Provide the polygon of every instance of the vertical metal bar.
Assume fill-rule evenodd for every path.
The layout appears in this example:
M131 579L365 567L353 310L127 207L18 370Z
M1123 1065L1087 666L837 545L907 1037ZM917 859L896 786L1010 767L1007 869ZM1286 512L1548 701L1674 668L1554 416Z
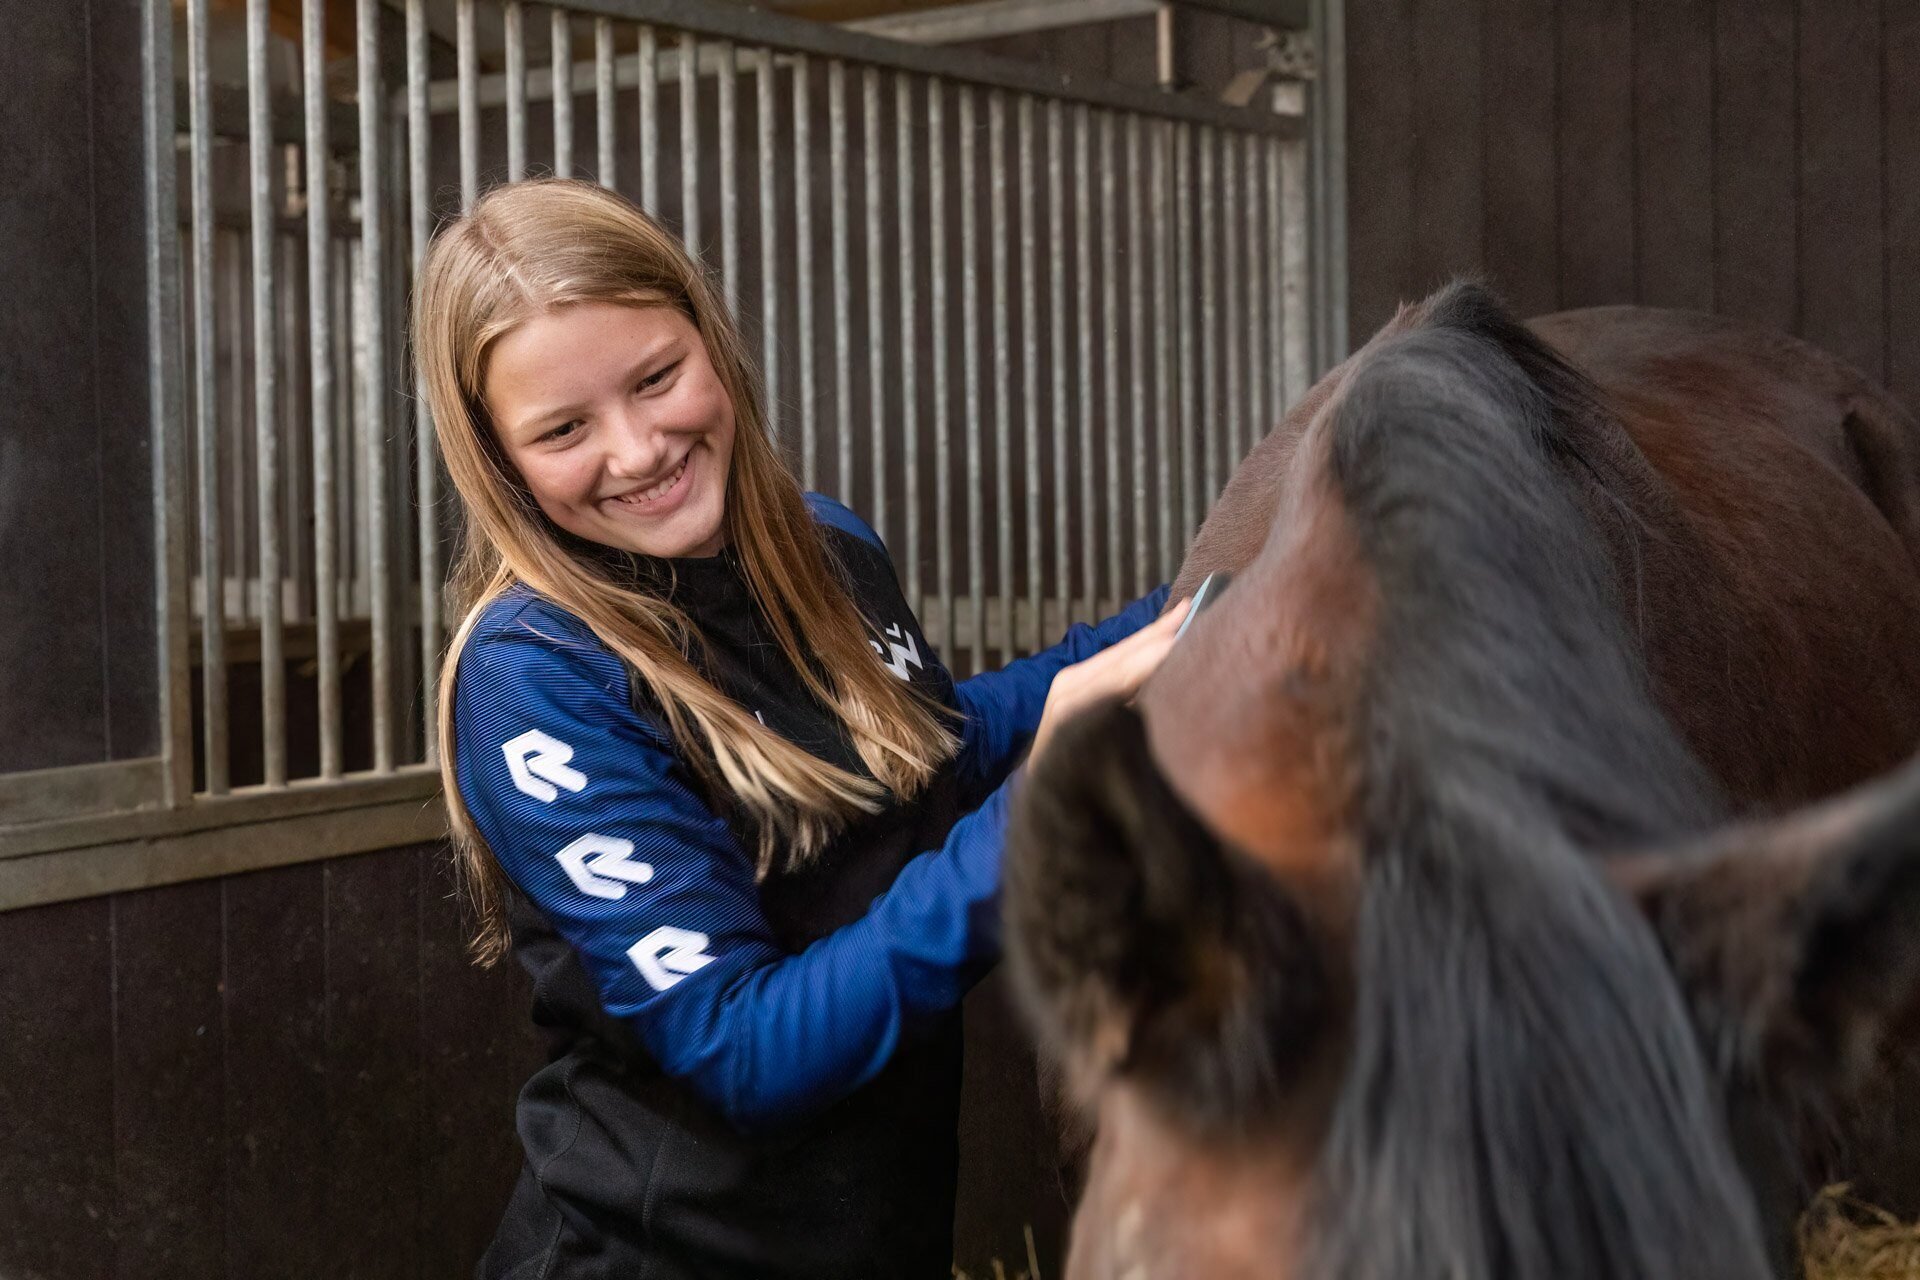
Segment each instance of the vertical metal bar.
M1054 592L1062 627L1071 617L1070 501L1071 489L1068 468L1068 422L1065 265L1068 236L1064 221L1064 108L1057 98L1047 102L1047 168L1049 247L1049 294L1051 414L1053 481Z
M527 91L524 7L520 0L506 0L503 15L507 85L508 181L521 181L526 175Z
M1101 250L1103 289L1104 377L1106 492L1107 589L1116 599L1124 593L1120 459L1121 417L1119 382L1119 277L1116 192L1115 121L1111 112L1101 112L1098 155L1101 210ZM1104 612L1104 602L1095 607Z
M438 476L434 426L423 387L415 383L415 467L417 490L416 534L419 548L417 598L420 623L420 667L424 708L423 723L424 760L437 763L437 680L441 641L441 557L438 522ZM431 187L431 124L428 101L430 66L425 0L407 0L408 59L408 113L411 270L416 277L424 258L432 232Z
M679 36L678 53L681 166L682 234L687 248L696 260L702 258L699 190L698 39L693 33L682 31Z
M1133 528L1133 577L1126 593L1131 598L1145 593L1149 581L1150 531L1147 491L1147 417L1148 413L1147 368L1148 359L1145 347L1147 251L1144 224L1146 184L1142 161L1141 118L1132 113L1126 119L1126 143L1128 262L1128 345L1131 370L1129 393L1132 401L1130 477L1132 482L1128 524Z
M941 604L942 643L952 661L955 650L952 526L947 273L946 174L947 147L944 124L944 85L934 77L927 82L927 102L929 178L929 266L930 324L935 462L934 467L936 573Z
M1203 403L1201 428L1204 444L1206 509L1210 510L1221 489L1220 413L1216 332L1217 311L1215 293L1217 280L1215 240L1216 215L1215 166L1215 131L1207 125L1197 131L1200 204L1200 340L1201 364L1199 376Z
M1312 352L1307 290L1308 252L1306 150L1304 142L1274 142L1279 154L1278 198L1274 201L1279 211L1283 281L1279 293L1284 319L1284 384L1293 400L1305 394L1312 378ZM1336 324L1335 344L1328 358L1344 358L1344 317ZM1337 263L1334 270L1345 271Z
M291 588L293 619L304 621L311 618L310 527L306 517L312 506L308 472L311 456L309 413L310 381L307 366L304 285L300 241L294 234L279 235L279 270L276 309L280 367L287 371L281 389L280 419L287 425L284 443L286 498L282 536ZM285 180L289 192L299 190L300 149L290 146L284 149L289 162Z
M463 211L471 208L478 195L479 141L478 75L475 22L475 0L457 0L457 60L459 152Z
M923 609L919 509L920 472L919 449L919 403L916 361L916 282L914 232L914 186L911 82L905 73L895 73L896 207L900 267L899 324L901 339L901 421L903 429L905 494L904 505L907 596L916 613Z
M1331 357L1332 274L1324 250L1331 232L1332 193L1328 169L1333 140L1334 106L1329 97L1340 71L1327 62L1330 53L1327 0L1307 0L1307 35L1317 64L1315 76L1289 104L1303 110L1309 135L1307 153L1312 196L1308 221L1312 243L1308 289L1312 302L1315 360Z
M155 588L154 610L161 745L164 762L164 798L171 807L191 801L193 753L191 715L189 568L186 543L187 493L181 339L179 235L172 12L170 0L143 0L140 15L143 181L147 286L148 368Z
M776 174L774 113L776 72L773 50L763 47L758 50L756 119L757 157L759 175L760 281L763 400L767 431L776 441L779 436L778 285L776 273Z
M1094 432L1095 396L1093 349L1092 226L1090 136L1092 127L1090 109L1083 104L1075 109L1075 235L1078 349L1077 387L1080 412L1082 587L1086 594L1085 618L1098 618L1099 605L1097 586L1096 494Z
M232 591L227 616L244 622L252 617L249 505L249 465L253 460L247 428L250 411L248 396L247 283L242 238L237 231L215 227L214 244L216 351L225 360L224 376L216 372L222 407L214 420L219 426L217 454L221 459L222 600Z
M1194 433L1197 425L1192 306L1194 288L1190 170L1192 126L1184 121L1174 124L1172 189L1175 252L1174 256L1173 315L1177 339L1177 421L1180 479L1181 541L1190 541L1196 532L1201 504Z
M331 355L333 363L334 413L332 424L336 490L335 523L342 567L336 583L343 611L350 617L363 613L361 598L366 576L363 551L355 515L360 506L359 437L353 428L358 402L354 345L359 333L354 283L359 275L357 247L351 239L341 238L329 268L332 312L336 322L336 337Z
M357 0L357 58L360 132L360 236L364 317L359 328L364 340L364 405L361 422L367 468L361 534L369 546L372 713L374 767L377 772L390 772L394 765L394 721L388 451L386 432L385 253L381 144L384 112L379 39L381 0Z
M414 275L410 195L411 187L407 76L411 51L404 26L397 58L389 55L385 67L400 71L400 88L388 91L388 109L383 112L386 141L383 186L385 260L388 282L377 304L383 309L387 364L388 438L385 449L389 479L386 489L391 526L386 532L392 581L389 593L393 727L390 736L396 766L417 761L413 736L418 722L411 693L427 673L415 665L414 600L417 590L418 555L412 522L417 520L416 453L418 432L409 409L415 402L408 380L407 300Z
M739 285L742 269L739 259L739 233L737 167L737 86L738 69L735 45L730 42L720 42L716 49L717 58L720 202L722 225L723 288L728 312L738 319Z
M866 416L870 429L873 496L871 512L874 527L886 541L891 532L887 516L888 483L886 437L893 419L885 411L885 363L884 274L881 211L879 76L877 68L866 67L862 69L863 144L865 217L865 266L868 327L866 354L869 373L869 402Z
M1266 270L1272 254L1262 252L1262 234L1264 227L1261 196L1265 185L1260 179L1262 151L1261 139L1250 133L1243 139L1246 173L1246 224L1248 295L1246 325L1248 432L1248 451L1261 440L1271 425L1266 402L1266 330L1268 311L1265 286Z
M1243 231L1240 200L1240 151L1232 134L1222 137L1223 221L1222 231L1224 308L1223 317L1225 435L1230 464L1236 465L1244 455L1241 415L1243 410L1240 361L1242 328L1239 302L1242 284L1240 242Z
M187 7L187 43L189 78L189 155L191 196L193 325L196 449L198 491L199 567L201 577L202 731L206 792L216 795L229 791L227 676L224 627L225 616L224 567L221 554L221 523L214 280L215 256L211 169L211 97L208 40L208 0L189 0Z
M974 89L968 84L957 85L959 104L959 189L961 210L962 357L967 509L968 594L971 624L969 654L974 672L985 668L986 623L985 618L984 507L980 409L979 288L977 259L976 158Z
M1169 170L1172 122L1160 121L1151 125L1151 215L1154 337L1156 463L1154 470L1158 480L1155 510L1159 541L1157 566L1145 575L1144 586L1173 577L1177 564L1174 428L1174 380L1173 339L1170 327L1173 304L1169 245L1173 231Z
M1026 508L1027 593L1031 612L1030 651L1037 652L1044 646L1043 605L1044 573L1040 499L1042 474L1040 454L1039 391L1038 385L1040 343L1037 314L1037 243L1034 221L1034 100L1023 93L1017 103L1018 208L1020 222L1024 472Z
M1282 152L1279 139L1268 139L1263 143L1266 153L1266 221L1264 244L1268 269L1266 284L1271 312L1268 349L1265 355L1269 365L1271 423L1277 426L1284 418L1292 400L1287 377L1286 356L1290 326L1285 288L1287 244L1283 227L1282 200Z
M275 144L271 133L268 0L248 0L246 17L248 102L249 208L252 272L253 418L255 449L256 536L259 543L261 701L264 782L273 786L285 785L286 777L285 681L278 482L277 370L274 296L276 228L272 194L272 166ZM409 19L420 0L410 0Z
M607 188L616 188L616 119L615 112L616 90L614 37L612 19L598 16L595 20L597 181Z
M833 273L832 294L837 498L852 504L852 444L850 318L851 311L846 146L845 64L836 58L828 63L830 234Z
M572 36L570 18L565 9L555 8L550 11L550 49L552 121L554 137L554 174L563 178L572 176L572 159L574 138L572 60Z
M988 93L989 166L989 233L991 264L992 334L996 527L995 531L996 565L1002 607L998 657L1003 664L1015 654L1014 604L1015 600L1013 528L1010 368L1007 232L1007 199L1004 92L996 88Z
M1157 5L1155 12L1156 56L1156 81L1161 90L1173 90L1177 84L1175 61L1175 4L1163 2Z
M795 170L796 250L795 254L801 444L801 468L804 488L817 489L817 417L812 265L813 259L809 69L806 55L794 55L792 88Z
M1345 0L1314 0L1309 6L1309 26L1319 72L1313 84L1313 175L1309 184L1307 143L1289 144L1283 151L1283 166L1298 165L1302 235L1312 235L1311 253L1302 245L1302 272L1310 266L1319 287L1312 289L1302 281L1303 305L1312 307L1319 338L1308 346L1308 370L1325 369L1347 355L1349 312L1347 197L1347 94L1345 40ZM1294 387L1296 395L1305 391L1305 379ZM1314 215L1306 215L1310 200Z
M324 0L304 0L302 47L306 166L308 287L313 468L314 556L321 777L338 778L342 772L335 466L333 443L334 408L329 166Z
M1323 72L1320 82L1325 98L1325 239L1324 257L1328 265L1328 301L1323 309L1329 329L1328 341L1320 354L1328 366L1346 357L1349 343L1349 274L1347 136L1348 89L1346 73L1345 18L1346 0L1323 0L1323 21L1318 60ZM1299 189L1302 227L1306 226L1304 212L1308 195L1305 173L1305 146L1301 145L1284 149L1290 171L1297 164ZM1301 302L1304 310L1307 298L1303 290Z
M661 217L659 195L658 46L656 30L651 24L642 24L639 29L638 52L638 102L641 170L641 198L643 211L656 219Z

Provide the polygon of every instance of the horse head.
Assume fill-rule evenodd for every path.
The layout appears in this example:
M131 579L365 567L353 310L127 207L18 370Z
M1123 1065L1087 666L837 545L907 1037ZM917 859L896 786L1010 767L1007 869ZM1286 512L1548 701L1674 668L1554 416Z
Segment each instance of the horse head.
M1653 696L1624 595L1638 518L1610 461L1608 399L1477 288L1459 285L1404 314L1319 386L1239 473L1181 577L1230 568L1235 584L1191 629L1134 706L1109 705L1065 727L1022 791L1007 860L1008 955L1034 1027L1098 1129L1070 1262L1079 1280L1269 1277L1751 1280L1768 1272L1768 1229L1737 1151L1729 1107L1747 1097L1817 1105L1872 1064L1920 993L1920 770L1773 820L1730 823L1728 804Z

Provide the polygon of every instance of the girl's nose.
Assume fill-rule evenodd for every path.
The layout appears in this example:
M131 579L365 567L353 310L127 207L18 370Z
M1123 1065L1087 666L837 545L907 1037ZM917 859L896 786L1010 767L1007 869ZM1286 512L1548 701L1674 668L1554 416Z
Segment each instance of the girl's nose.
M629 479L641 480L654 478L670 459L671 448L668 436L640 414L629 409L612 423L609 442L608 467L611 472Z

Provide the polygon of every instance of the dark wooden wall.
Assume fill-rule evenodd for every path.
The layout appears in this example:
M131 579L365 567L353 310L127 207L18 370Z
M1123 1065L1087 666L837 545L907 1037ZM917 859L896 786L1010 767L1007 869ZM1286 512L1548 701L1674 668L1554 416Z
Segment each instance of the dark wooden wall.
M1844 357L1920 404L1920 7L1904 0L1347 0L1352 340L1365 341L1402 298L1417 297L1456 272L1483 270L1523 314L1623 301L1710 310L1794 331Z
M138 23L136 0L86 0L66 5L6 4L9 39L0 43L0 82L6 85L6 128L0 132L0 165L8 186L0 207L0 258L6 281L0 316L0 567L0 772L139 757L158 749L153 612L119 604L152 597L153 561L146 434L147 378Z
M443 851L424 846L0 914L0 1276L82 1280L232 1277L448 1277L468 1274L496 1224L520 1159L511 1124L516 1090L542 1058L527 1017L527 984L510 965L486 973L468 965Z

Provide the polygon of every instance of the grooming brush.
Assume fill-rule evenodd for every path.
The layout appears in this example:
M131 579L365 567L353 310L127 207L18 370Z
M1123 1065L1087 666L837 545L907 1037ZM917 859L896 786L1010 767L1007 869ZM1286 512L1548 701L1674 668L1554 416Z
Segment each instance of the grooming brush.
M1203 611L1217 602L1232 580L1232 575L1225 571L1215 571L1204 578L1195 592L1189 610L1176 632L1175 639L1176 644Z

